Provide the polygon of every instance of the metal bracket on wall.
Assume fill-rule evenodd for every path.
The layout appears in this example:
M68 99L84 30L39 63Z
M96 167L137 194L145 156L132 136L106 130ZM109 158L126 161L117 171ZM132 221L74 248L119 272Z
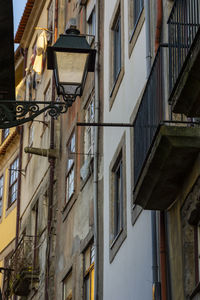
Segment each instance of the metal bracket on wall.
M130 127L130 128L135 126L133 124L125 123L97 123L93 122L91 123L81 122L77 122L76 125L79 126L87 126L91 127L89 126L106 127Z
M1 100L0 103L0 129L3 129L18 126L30 121L34 120L35 118L41 114L46 111L48 111L48 113L51 117L56 118L61 114L66 113L68 109L69 105L65 102L61 102L33 101L23 101L5 100Z

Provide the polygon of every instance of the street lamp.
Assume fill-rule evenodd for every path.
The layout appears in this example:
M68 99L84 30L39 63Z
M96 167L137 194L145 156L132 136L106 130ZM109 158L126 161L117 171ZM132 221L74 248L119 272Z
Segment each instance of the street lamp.
M47 63L48 69L54 70L55 81L58 95L62 95L64 101L55 102L53 101L24 101L2 100L0 102L0 129L2 129L17 126L33 120L43 112L47 111L51 117L56 117L67 112L68 108L75 100L77 96L81 96L83 91L88 72L94 72L96 50L92 49L86 40L86 36L80 34L79 30L72 28L66 29L66 34L61 35L53 46L47 48Z
M83 91L88 71L93 73L95 65L95 58L96 50L92 49L88 43L85 35L81 35L79 30L72 28L66 29L66 34L62 34L55 43L52 47L48 47L47 51L48 69L52 69L54 72L55 81L58 95L62 95L65 102L69 105L70 107L75 100L77 96L81 96Z

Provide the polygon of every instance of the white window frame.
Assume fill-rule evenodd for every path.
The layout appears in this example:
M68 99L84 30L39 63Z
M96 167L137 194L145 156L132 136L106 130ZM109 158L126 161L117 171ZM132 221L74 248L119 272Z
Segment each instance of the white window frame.
M75 158L76 144L76 140L75 131L74 131L71 136L67 145L67 156L66 173L67 171L66 178L66 202L68 202L70 200L74 193L75 189Z

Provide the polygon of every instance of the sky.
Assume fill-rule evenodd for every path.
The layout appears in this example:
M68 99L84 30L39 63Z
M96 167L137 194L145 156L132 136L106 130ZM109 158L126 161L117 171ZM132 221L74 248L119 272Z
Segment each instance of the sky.
M17 30L19 23L23 13L27 0L13 0L13 4L14 18L14 37L15 35L15 34Z

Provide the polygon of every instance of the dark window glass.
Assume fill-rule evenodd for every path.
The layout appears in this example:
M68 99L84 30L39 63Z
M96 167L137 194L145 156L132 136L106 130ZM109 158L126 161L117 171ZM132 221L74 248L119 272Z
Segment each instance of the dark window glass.
M115 24L113 28L114 34L114 55L113 68L114 66L113 72L113 76L114 82L116 81L120 72L121 68L121 19L119 15L118 17Z
M123 183L122 164L122 160L120 160L120 161L116 168L114 172L114 236L117 236L121 229L122 229L123 223Z
M2 144L4 141L8 136L10 132L9 128L5 128L7 129L3 129L2 132Z
M134 26L134 29L137 24L140 17L141 13L143 9L144 4L144 0L134 0L133 9L133 28Z
M66 183L66 202L71 198L74 192L75 188L75 133L73 133L71 138L68 144L67 149L67 153L68 157L67 159L67 163L66 170L67 168Z
M17 199L18 183L18 174L19 162L19 158L16 158L14 162L11 164L10 168L9 185L9 200L8 202L9 206Z

